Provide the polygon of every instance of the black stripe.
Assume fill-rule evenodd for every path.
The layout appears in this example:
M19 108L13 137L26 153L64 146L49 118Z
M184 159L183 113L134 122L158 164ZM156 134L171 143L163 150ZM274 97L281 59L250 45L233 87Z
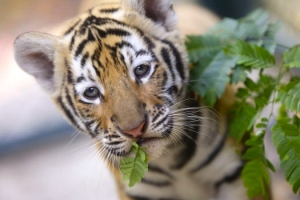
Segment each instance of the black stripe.
M152 121L153 124L158 118L160 116L165 113L161 111L159 111L157 115L155 115Z
M227 134L224 134L219 143L216 147L206 159L196 167L192 170L189 172L194 173L195 173L211 163L218 154L219 154L223 147L225 143L226 137L227 139Z
M171 185L171 182L169 181L162 181L158 182L160 181L155 181L149 180L145 178L143 178L141 182L143 183L157 187L166 187Z
M99 78L101 74L100 73L100 72L94 64L92 66L96 73ZM99 64L97 65L101 67L102 66L99 60L98 63L96 60L96 63Z
M154 125L154 127L158 127L159 126L167 120L169 116L167 115L164 117L158 122Z
M120 9L118 8L111 8L107 9L100 9L100 12L105 13L111 13L116 12Z
M164 103L170 106L174 105L173 104L173 98L172 100L170 96L165 94L166 93L162 91L160 95L155 95L157 94L153 95L160 100L166 102Z
M66 86L65 91L65 92L68 104L70 105L73 112L76 116L79 116L75 107L74 104L73 100L72 100L68 89Z
M215 188L219 188L222 184L226 183L230 183L238 179L240 176L243 169L244 165L240 165L242 166L238 166L232 173L227 175L215 184Z
M177 200L173 198L158 198L148 197L136 195L127 195L133 200Z
M177 160L177 163L172 166L171 168L175 170L179 170L183 168L192 158L194 155L196 151L197 147L196 141L198 136L198 132L194 132L188 129L187 129L183 131L186 133L183 137L184 148L175 156Z
M72 50L75 42L75 38L77 34L76 30L75 33L72 37L69 48L69 50Z
M69 84L73 84L73 77L71 69L69 64L66 58L65 61L65 65L67 68L67 81Z
M155 64L153 73L151 74L150 79L155 79L159 81L161 79L161 78L160 74L156 74L157 70L157 68L160 66L157 64ZM159 87L160 85L159 83L158 85L159 82L157 84Z
M107 148L105 149L116 156L120 157L124 157L126 154L126 153L123 149L121 152L117 151L121 148L113 148L115 149L109 148Z
M76 83L81 83L81 82L86 80L84 76L82 75L76 79Z
M90 41L88 40L83 40L78 46L76 52L75 53L75 57L78 57L83 51L83 50L88 42Z
M65 36L72 32L79 23L80 23L81 19L78 20L78 21L65 32L64 35Z
M161 52L162 58L163 56L164 61L167 65L171 72L172 80L176 79L175 78L175 75L172 69L172 65L171 61L170 56L167 49L166 48L162 48Z
M184 80L185 79L184 72L184 65L183 65L181 57L179 52L178 51L170 41L164 40L162 41L167 44L168 44L171 49L172 53L174 56L176 60L176 68L181 78L182 79Z
M85 123L85 124L88 129L91 130L91 125L95 123L95 121L93 120L91 120Z
M108 35L114 35L122 37L124 36L128 36L132 35L128 32L122 29L118 28L110 28L106 29L107 36Z
M149 53L145 50L138 50L140 51L136 52L136 57L140 55L147 55Z
M178 92L178 87L176 85L172 85L174 86L169 87L166 91L168 94L172 96L173 93L177 94Z
M87 58L88 60L89 54L87 51L82 58L81 61L81 67L83 68L85 66L86 62Z
M169 137L171 135L173 128L173 124L174 122L172 118L169 118L169 119L166 125L167 129L163 132L163 136L165 137Z
M135 51L135 50L131 43L125 42L127 41L121 41L123 42L116 43L115 46L117 46L119 48L123 48L125 46L131 48Z
M160 167L149 164L148 169L149 172L158 173L164 175L173 180L175 179L173 175L169 173L169 172L162 169Z
M110 145L118 145L124 143L126 141L117 141L108 143L106 144Z
M166 71L164 71L163 76L163 81L162 79L163 83L162 81L162 86L165 86L168 80L168 75Z
M184 123L186 123L186 126L183 126L184 129L183 132L187 133L183 135L183 140L184 148L174 157L177 159L177 163L176 164L172 166L172 169L178 170L184 167L193 157L197 149L197 145L196 142L199 135L200 129L199 131L199 126L195 126L189 125L188 120ZM189 107L193 108L197 108L199 105L197 101L196 101L191 100L186 102L188 106ZM195 110L193 115L199 114L200 115L201 113ZM189 97L188 95L187 98Z
M98 39L104 38L108 35L107 34L104 30L94 27L96 30L100 38Z
M120 138L120 136L118 135L108 135L110 136L106 136L103 138L111 140L113 138Z
M92 41L96 41L96 39L94 35L91 30L92 29L88 29L88 35L87 40Z
M83 132L83 131L77 124L73 116L69 110L65 107L61 97L58 97L56 101L59 105L67 118L69 119L73 126L74 126L79 130Z
M96 40L91 30L89 28L88 33L87 39L83 40L77 47L75 54L75 57L77 57L81 54L82 54L83 51L87 43L91 42Z
M142 39L143 37L144 41L146 44L148 48L148 49L152 49L155 48L155 45L149 37L145 36L144 35L143 33L142 37L143 35Z

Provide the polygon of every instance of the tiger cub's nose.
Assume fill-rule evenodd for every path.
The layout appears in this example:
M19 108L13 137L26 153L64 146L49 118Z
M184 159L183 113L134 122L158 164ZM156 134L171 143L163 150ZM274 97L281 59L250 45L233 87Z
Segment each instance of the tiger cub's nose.
M122 130L122 132L128 135L135 137L135 138L141 136L143 134L142 131L143 128L145 124L145 120L143 121L136 127L129 130Z

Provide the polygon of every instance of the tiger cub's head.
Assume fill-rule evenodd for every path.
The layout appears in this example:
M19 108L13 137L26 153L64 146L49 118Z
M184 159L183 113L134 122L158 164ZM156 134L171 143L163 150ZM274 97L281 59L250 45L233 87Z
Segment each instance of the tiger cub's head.
M133 141L147 147L148 155L153 159L159 157L169 147L182 138L182 116L180 112L180 103L185 93L185 84L188 78L187 60L183 42L176 26L177 19L170 0L124 0L118 3L104 4L94 8L72 20L61 36L55 36L38 32L25 33L17 38L14 45L16 61L23 70L34 76L43 88L50 93L54 101L71 123L79 130L90 135L99 145L100 151L109 161L116 162L129 153Z

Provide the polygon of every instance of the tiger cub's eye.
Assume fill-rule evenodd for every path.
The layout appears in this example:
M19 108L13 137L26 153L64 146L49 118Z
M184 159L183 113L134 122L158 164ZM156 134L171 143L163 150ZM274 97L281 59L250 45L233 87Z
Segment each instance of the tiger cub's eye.
M137 66L134 71L135 75L140 78L141 77L142 77L148 74L149 70L150 70L150 66L145 64L144 64Z
M99 92L98 88L94 87L90 87L86 89L84 93L84 96L89 99L94 99L99 97L100 96L100 92Z

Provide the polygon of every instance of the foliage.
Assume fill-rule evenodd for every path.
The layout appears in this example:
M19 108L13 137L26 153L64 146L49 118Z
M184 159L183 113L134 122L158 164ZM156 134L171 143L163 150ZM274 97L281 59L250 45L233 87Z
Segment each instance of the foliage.
M236 93L236 102L232 109L229 133L237 142L237 147L241 144L247 147L242 156L246 163L242 173L242 178L250 198L260 195L269 200L268 191L270 181L268 169L275 172L273 165L266 157L264 142L265 134L275 113L279 111L278 119L272 129L273 133L272 138L280 157L281 167L284 171L287 180L291 185L295 193L299 192L300 186L300 85L300 79L290 74L290 68L300 68L300 44L286 49L279 60L275 58L275 51L278 44L275 38L276 34L282 24L278 22L269 22L269 15L264 11L259 9L244 18L237 20L226 18L220 22L205 35L187 37L186 44L191 65L191 85L193 89L204 101L206 105L213 106L225 91L226 85L235 85L239 88ZM277 76L270 76L265 70L276 66ZM272 108L268 118L262 118L262 112L268 106ZM259 75L257 79L250 78L249 74L255 72ZM282 105L280 109L276 109L275 103ZM285 81L288 76L289 82Z
M142 178L143 178L146 171L148 171L148 157L146 153L146 148L144 147L140 147L137 143L133 142L132 145L132 149L131 151L135 154L134 157L130 157L130 156L123 158L120 162L121 173L123 174L123 180L125 183L128 179L129 181L129 187L130 187L134 186L137 182L141 182Z

